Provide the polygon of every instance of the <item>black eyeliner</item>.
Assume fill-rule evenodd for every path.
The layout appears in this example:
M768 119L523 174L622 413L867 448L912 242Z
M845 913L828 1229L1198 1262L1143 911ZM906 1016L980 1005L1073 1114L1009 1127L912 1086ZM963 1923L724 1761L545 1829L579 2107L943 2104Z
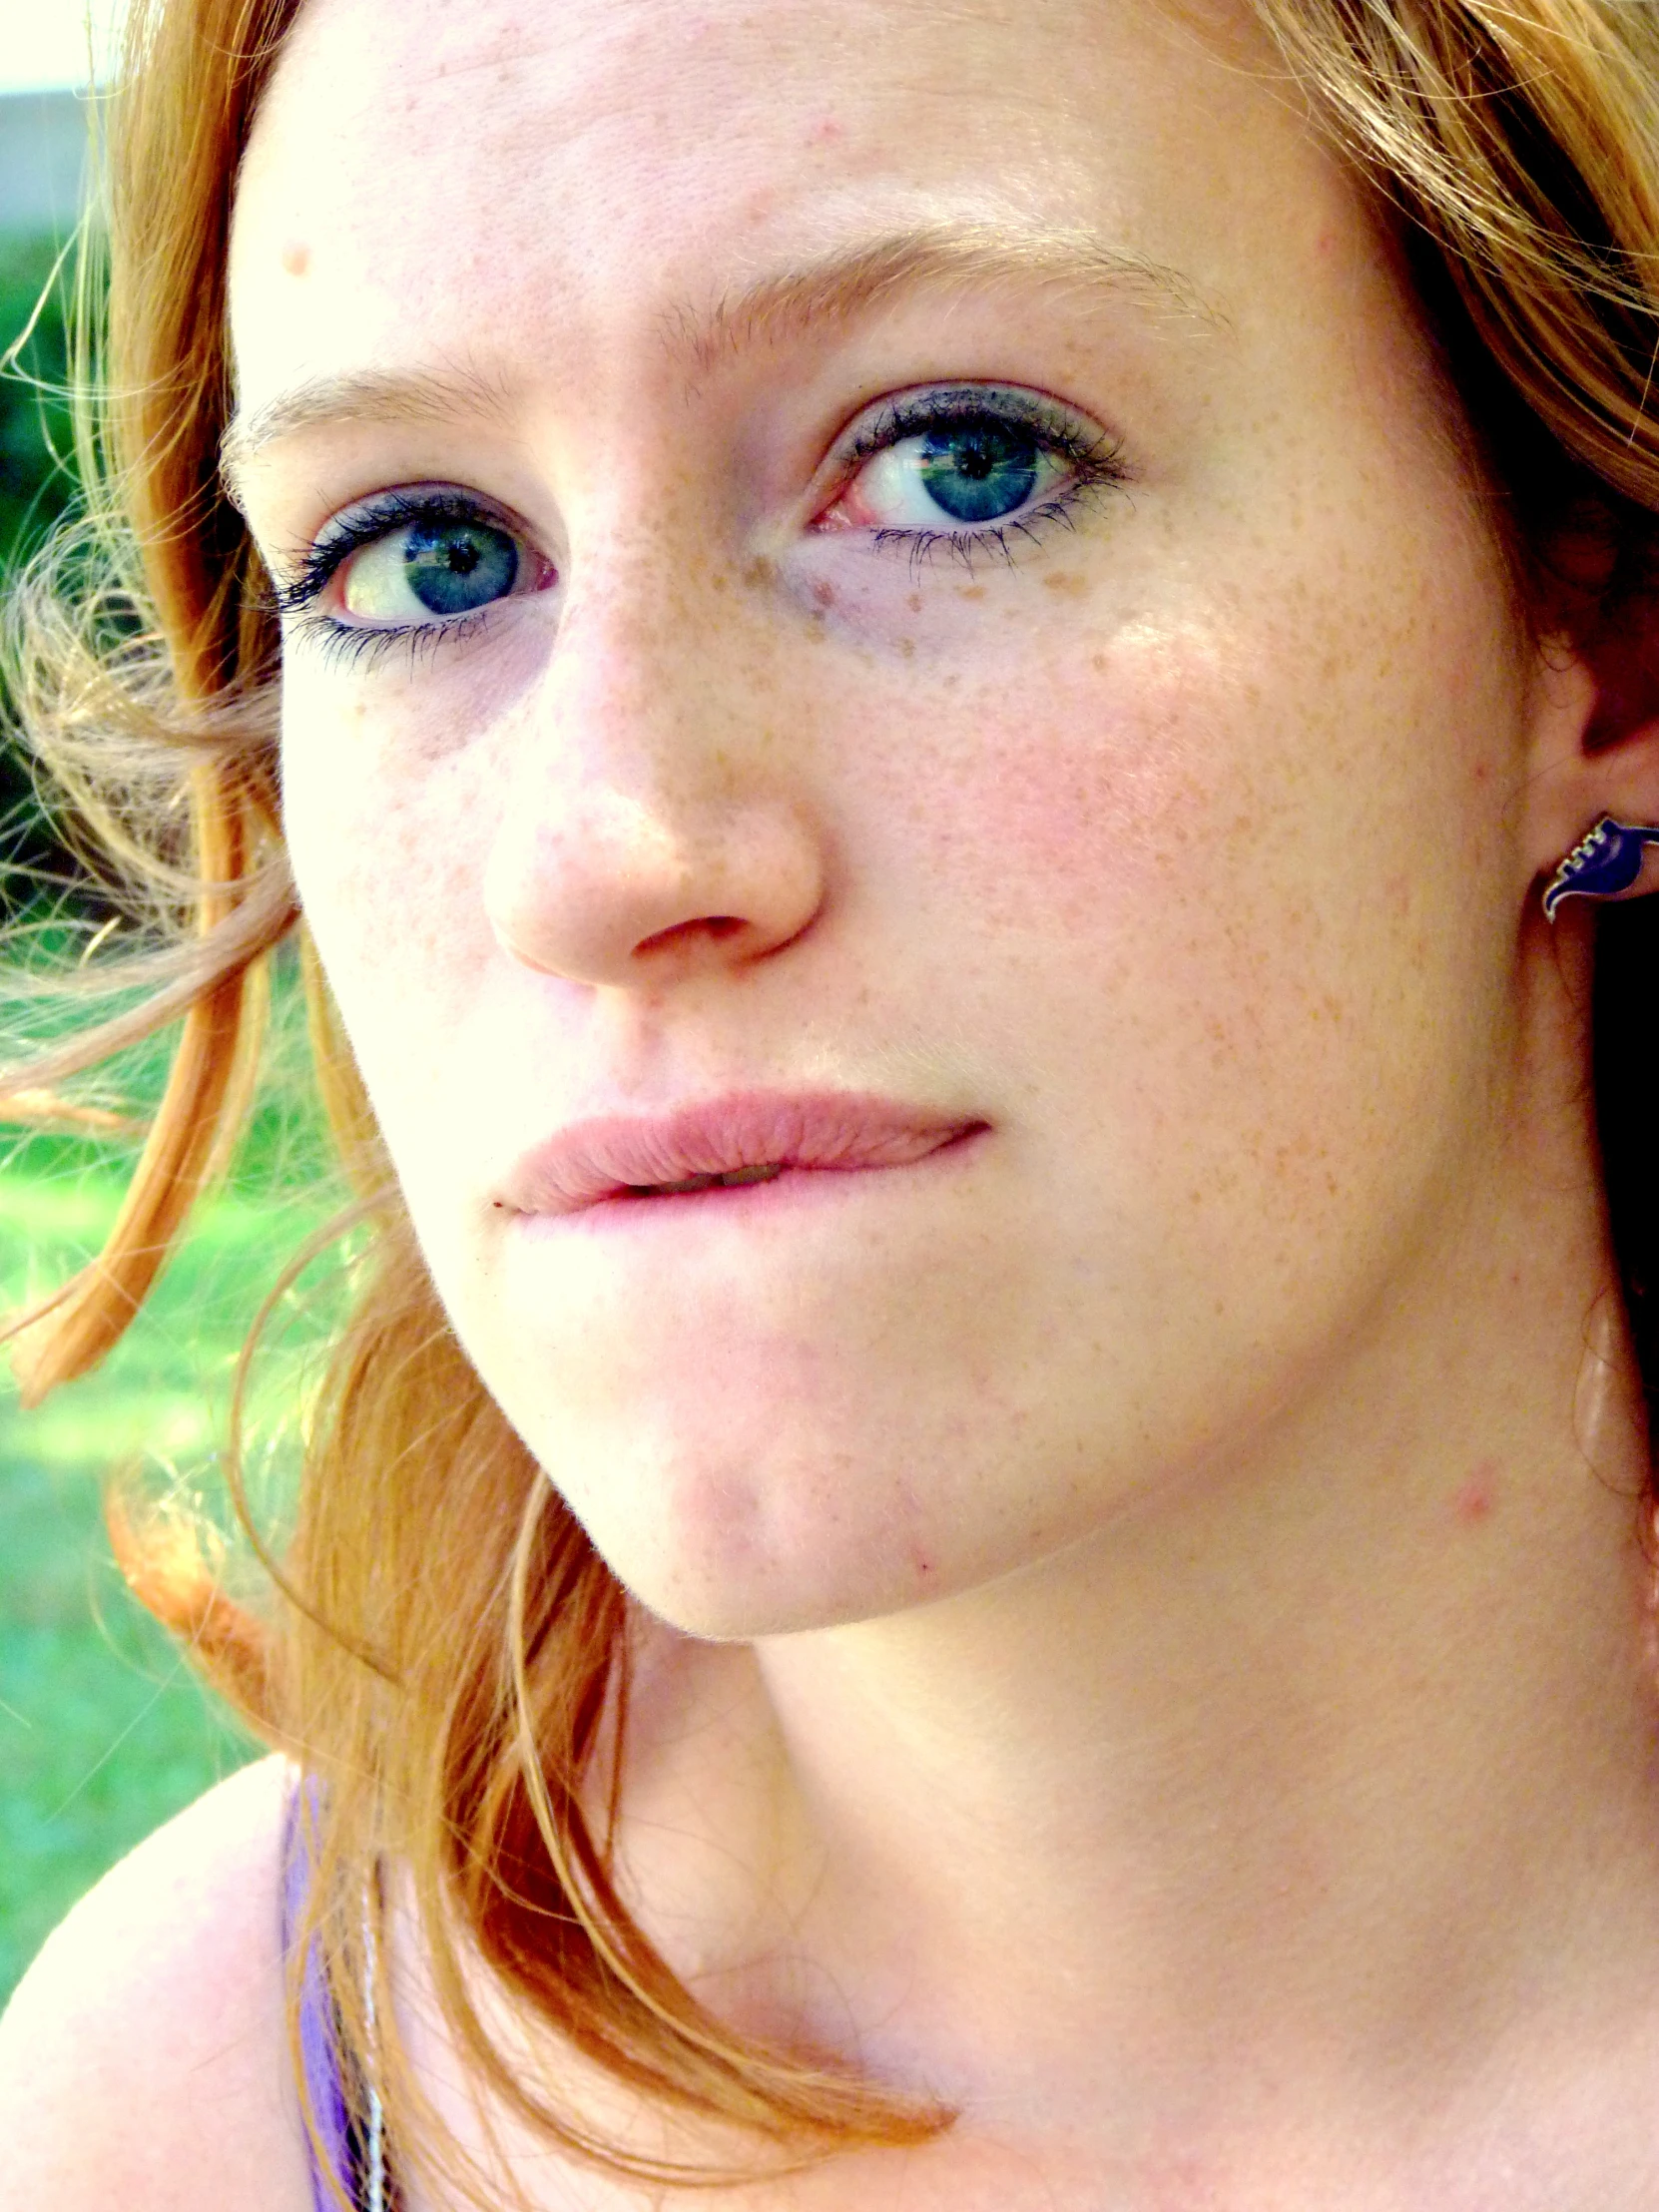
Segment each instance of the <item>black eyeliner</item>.
M479 500L458 491L393 489L368 496L329 521L311 545L295 557L291 579L276 589L276 609L279 617L291 616L312 605L348 558L397 529L418 522L481 524L519 538L520 531Z

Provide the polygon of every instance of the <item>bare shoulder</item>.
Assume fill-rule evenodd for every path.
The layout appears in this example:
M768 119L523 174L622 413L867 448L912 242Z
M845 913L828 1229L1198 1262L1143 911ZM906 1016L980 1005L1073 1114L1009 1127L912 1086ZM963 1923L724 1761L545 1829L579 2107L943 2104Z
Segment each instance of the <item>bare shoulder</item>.
M300 2212L310 2202L303 2149L289 2081L280 1950L280 1842L291 1771L275 1758L237 1774L154 1835L98 1885L49 1939L0 2020L0 2212L51 2205L55 2212Z

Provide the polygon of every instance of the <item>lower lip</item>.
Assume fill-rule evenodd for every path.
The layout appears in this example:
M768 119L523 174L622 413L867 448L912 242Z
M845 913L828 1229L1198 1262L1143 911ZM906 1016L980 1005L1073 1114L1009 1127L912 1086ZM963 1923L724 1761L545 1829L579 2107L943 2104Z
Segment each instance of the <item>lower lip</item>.
M665 1229L728 1218L760 1217L806 1205L851 1197L855 1191L888 1188L921 1176L936 1176L960 1169L990 1132L982 1125L947 1140L920 1159L895 1166L788 1168L771 1180L735 1185L715 1184L691 1193L618 1194L569 1213L529 1213L520 1215L515 1226L526 1235L576 1231L619 1231L651 1225Z

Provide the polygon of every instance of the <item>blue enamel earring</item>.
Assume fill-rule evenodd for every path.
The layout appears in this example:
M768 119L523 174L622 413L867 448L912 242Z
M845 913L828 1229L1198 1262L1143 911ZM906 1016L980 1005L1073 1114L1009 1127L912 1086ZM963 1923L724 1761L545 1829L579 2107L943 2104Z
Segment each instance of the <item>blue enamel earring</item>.
M1659 828L1621 824L1609 816L1603 816L1560 863L1542 892L1544 916L1552 922L1563 899L1572 896L1599 898L1612 897L1633 885L1641 871L1645 846L1659 843Z

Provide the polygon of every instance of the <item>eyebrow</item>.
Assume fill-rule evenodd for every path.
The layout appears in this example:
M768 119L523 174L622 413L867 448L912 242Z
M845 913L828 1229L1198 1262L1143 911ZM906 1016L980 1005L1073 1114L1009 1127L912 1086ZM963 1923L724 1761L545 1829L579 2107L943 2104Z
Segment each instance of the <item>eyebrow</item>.
M1148 258L1115 249L1089 232L983 224L943 224L887 236L826 257L808 267L761 278L702 315L683 309L667 319L670 342L697 371L708 372L726 355L807 335L823 325L845 323L884 306L893 295L913 289L985 288L1014 282L1087 292L1109 289L1143 293L1185 314L1211 321L1220 319L1183 273Z
M220 475L234 499L238 474L267 446L310 428L365 421L422 425L469 414L506 421L511 398L505 383L465 368L413 371L357 371L306 379L249 414L235 413L220 441Z
M1087 232L982 224L947 224L885 236L758 279L702 310L685 304L666 311L660 321L665 348L697 379L746 350L777 346L875 312L897 296L914 290L983 288L1010 283L1035 284L1091 295L1104 289L1141 294L1181 315L1215 325L1224 319L1181 272L1155 261L1116 249ZM509 387L470 368L391 372L357 371L306 380L230 423L221 443L221 473L234 496L237 477L263 449L303 430L355 422L427 424L470 414L505 420L510 404Z

